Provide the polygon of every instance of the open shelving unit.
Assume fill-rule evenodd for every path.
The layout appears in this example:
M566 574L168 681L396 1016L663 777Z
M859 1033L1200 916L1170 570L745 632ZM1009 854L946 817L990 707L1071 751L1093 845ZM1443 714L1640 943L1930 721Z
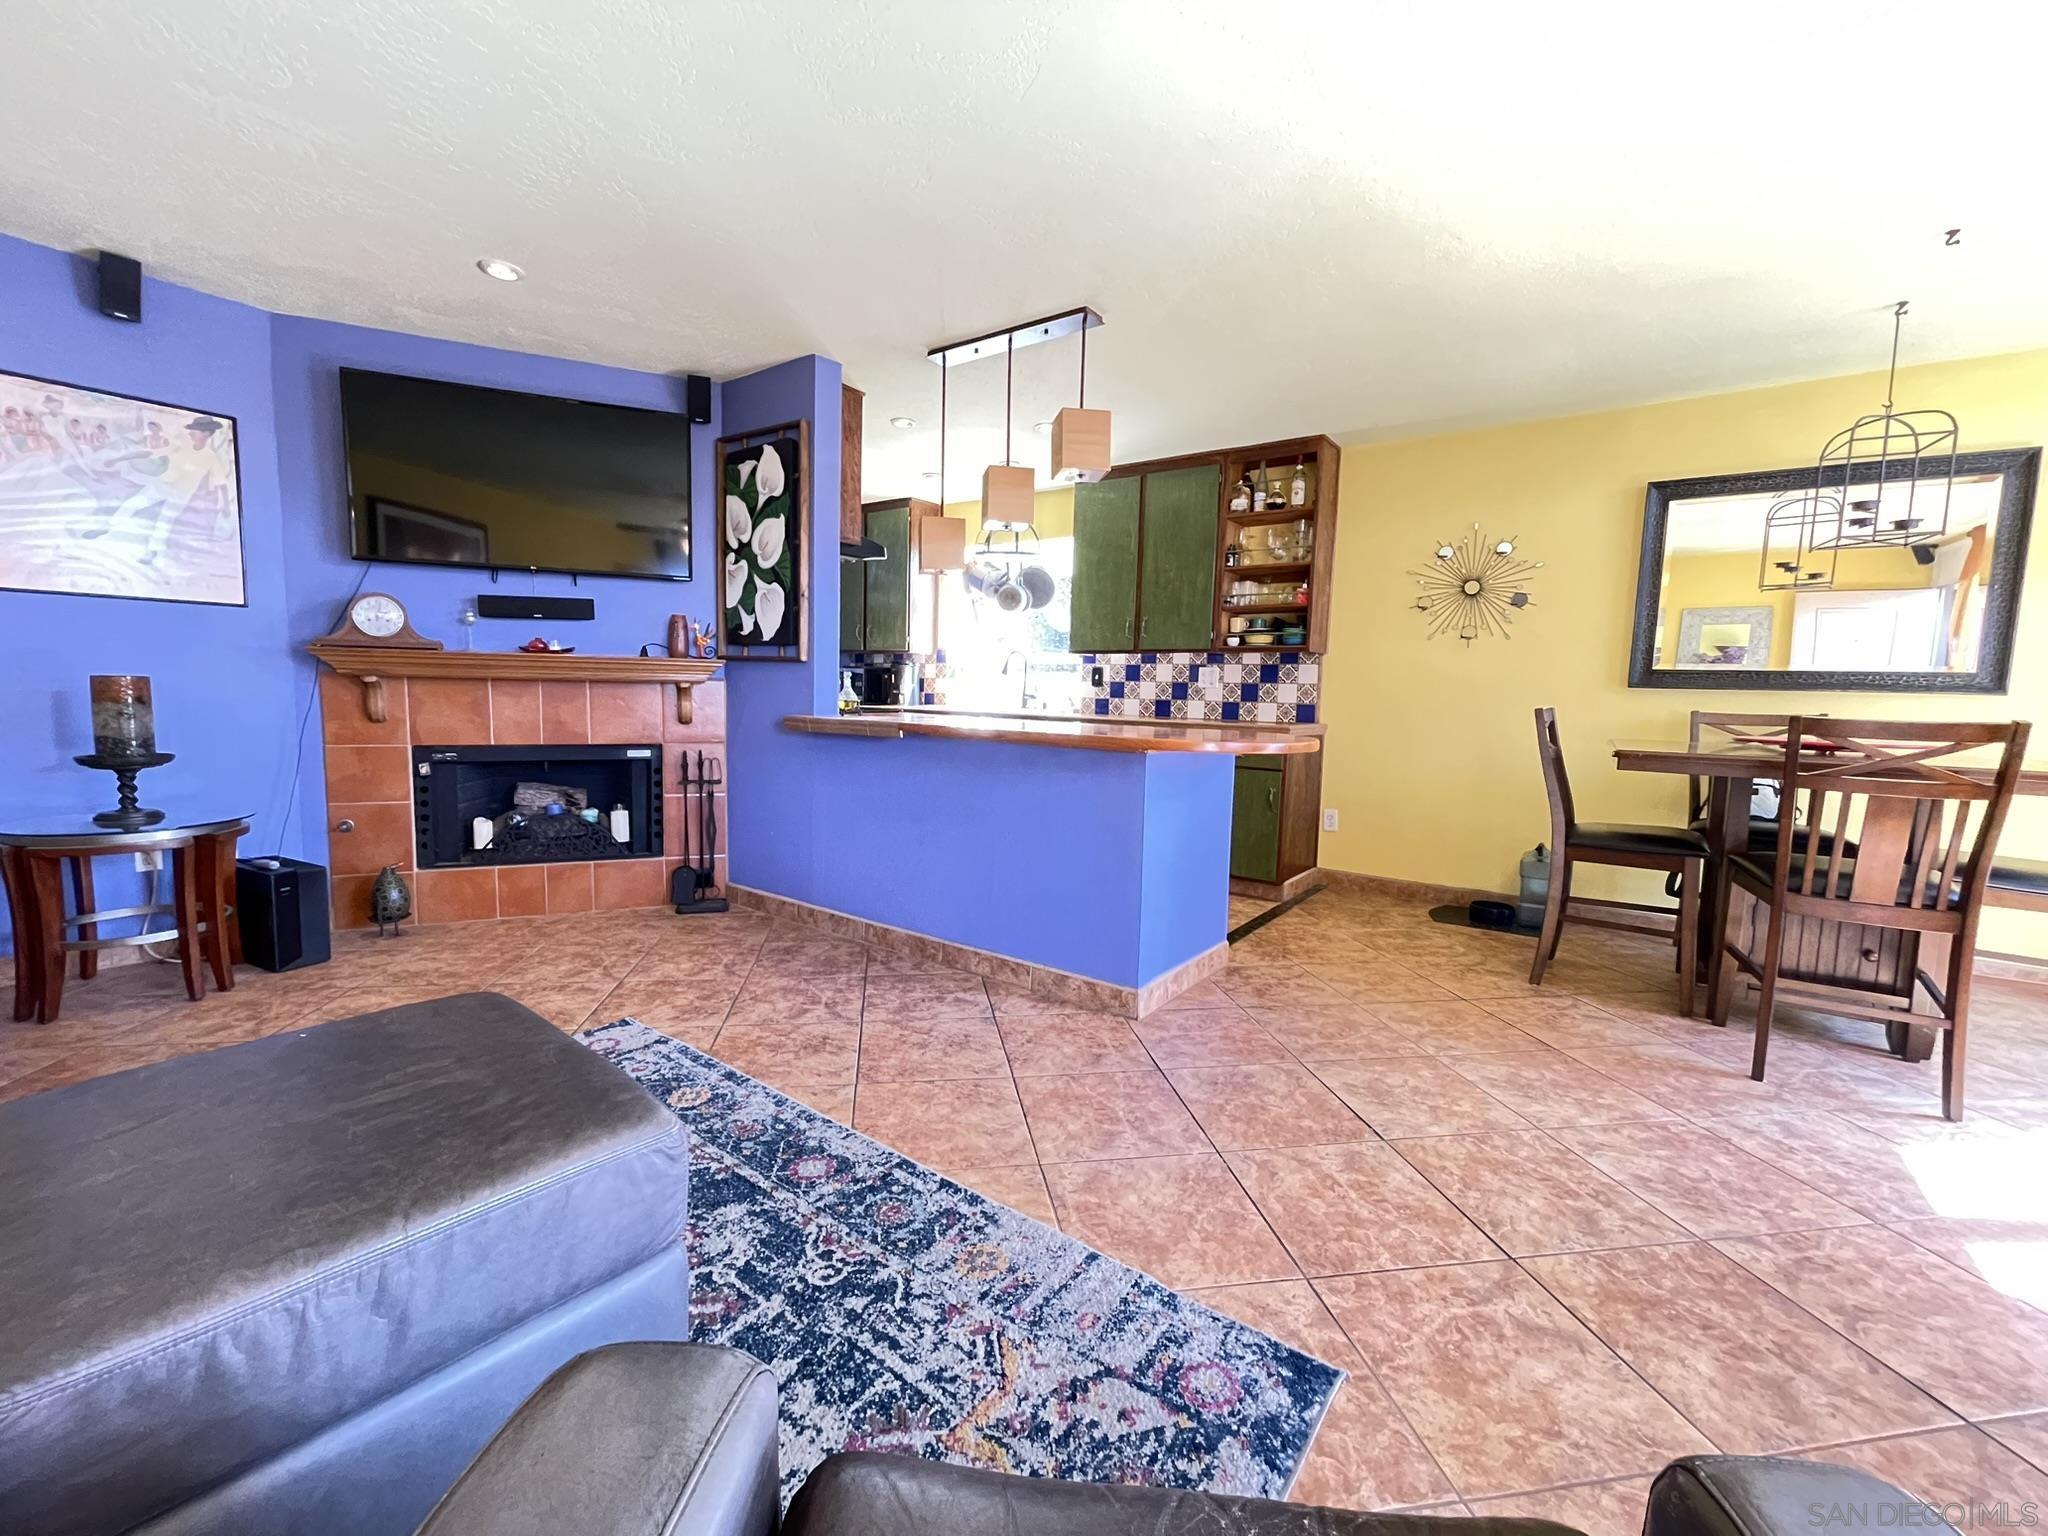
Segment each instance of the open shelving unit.
M1215 638L1218 648L1256 654L1263 650L1325 651L1328 640L1328 592L1334 556L1340 449L1331 439L1319 436L1254 445L1225 455L1217 557ZM1271 549L1270 530L1306 524L1307 556L1262 561L1251 557ZM1253 486L1278 489L1283 504L1254 510L1232 511L1230 501L1248 476ZM1298 466L1307 484L1304 504L1297 506L1286 501ZM1254 591L1234 602L1238 587L1247 583L1267 586L1292 585L1292 593ZM1269 645L1250 643L1243 637L1269 632L1282 637ZM1298 615L1299 624L1251 625L1253 619L1284 619ZM1238 563L1231 564L1231 550L1239 551Z

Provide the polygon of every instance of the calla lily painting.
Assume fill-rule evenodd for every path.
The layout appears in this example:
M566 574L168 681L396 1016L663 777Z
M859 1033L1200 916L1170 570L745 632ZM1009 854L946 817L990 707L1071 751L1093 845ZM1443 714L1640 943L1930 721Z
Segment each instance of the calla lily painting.
M802 511L803 445L797 436L783 436L764 443L722 445L724 585L723 606L725 654L736 659L773 649L792 659L801 659Z

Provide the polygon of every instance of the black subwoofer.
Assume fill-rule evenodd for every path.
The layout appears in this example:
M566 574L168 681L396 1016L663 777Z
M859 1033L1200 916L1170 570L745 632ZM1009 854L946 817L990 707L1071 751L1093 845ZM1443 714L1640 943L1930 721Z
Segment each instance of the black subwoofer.
M328 872L323 866L299 860L281 857L236 860L236 903L244 959L250 964L276 973L328 961L331 955Z

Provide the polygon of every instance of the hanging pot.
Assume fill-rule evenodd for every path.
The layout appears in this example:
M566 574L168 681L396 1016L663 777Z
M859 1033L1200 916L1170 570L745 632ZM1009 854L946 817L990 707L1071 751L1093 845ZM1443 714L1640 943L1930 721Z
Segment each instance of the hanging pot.
M1029 608L1036 610L1046 607L1055 596L1056 584L1050 573L1039 565L1025 565L1015 580L1027 595Z

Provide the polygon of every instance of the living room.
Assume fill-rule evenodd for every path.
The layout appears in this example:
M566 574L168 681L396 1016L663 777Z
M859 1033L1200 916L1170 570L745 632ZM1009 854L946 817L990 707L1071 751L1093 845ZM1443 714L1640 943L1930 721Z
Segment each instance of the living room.
M26 2L1 70L0 305L0 849L9 987L0 1059L0 1528L33 1533L1298 1529L1385 1532L1428 1518L1519 1536L1718 1536L1845 1524L2032 1525L2048 1479L2048 865L2048 558L2031 539L2048 381L2024 94L1995 92L1896 141L1878 206L1819 194L1874 150L1840 92L1786 93L1784 68L1876 79L1903 64L1969 79L1990 13L1933 36L1904 12L1484 17L1345 7L887 5L844 14L766 0L714 14L233 4L203 20ZM1716 114L1616 112L1645 73ZM2041 22L1998 14L2002 52Z

